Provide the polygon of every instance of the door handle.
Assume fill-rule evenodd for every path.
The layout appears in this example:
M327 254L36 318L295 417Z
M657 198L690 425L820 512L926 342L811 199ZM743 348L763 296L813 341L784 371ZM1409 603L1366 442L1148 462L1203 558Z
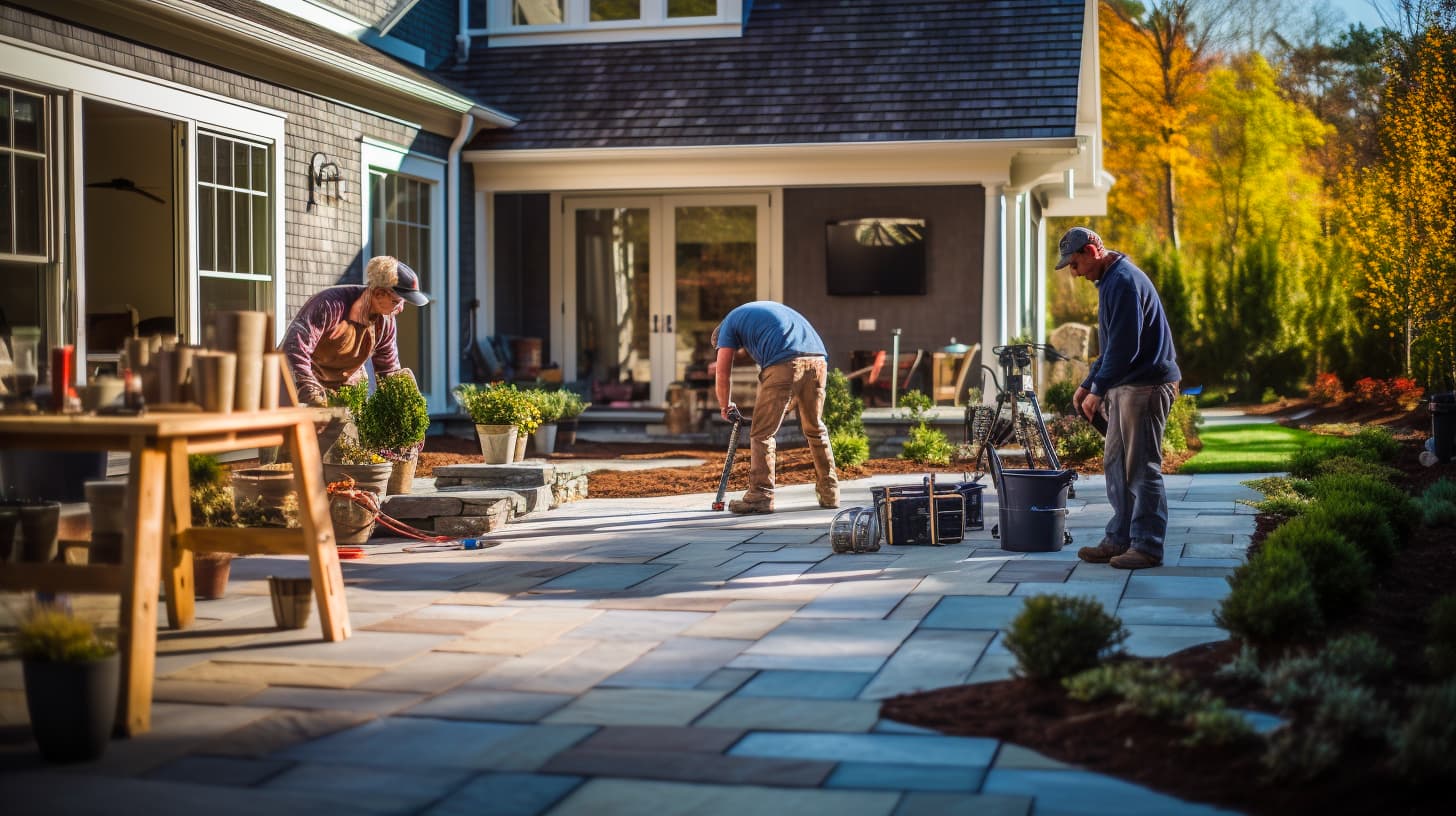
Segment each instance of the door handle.
M660 330L660 316L655 314L652 317L652 332L657 334Z
M668 314L665 318L665 329L666 333L673 333L672 320L673 320L672 315Z

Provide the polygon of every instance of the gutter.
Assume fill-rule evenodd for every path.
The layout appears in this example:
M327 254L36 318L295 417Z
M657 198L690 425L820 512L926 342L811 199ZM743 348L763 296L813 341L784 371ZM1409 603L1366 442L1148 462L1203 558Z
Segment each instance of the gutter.
M458 383L459 366L450 366L448 361L454 359L452 350L464 347L460 335L459 291L460 285L461 191L461 154L463 146L474 133L476 120L470 112L461 115L459 130L449 147L447 162L447 181L448 187L446 224L449 231L447 235L447 301L449 308L447 314L446 351L447 369L445 379L448 386L447 392L451 392Z

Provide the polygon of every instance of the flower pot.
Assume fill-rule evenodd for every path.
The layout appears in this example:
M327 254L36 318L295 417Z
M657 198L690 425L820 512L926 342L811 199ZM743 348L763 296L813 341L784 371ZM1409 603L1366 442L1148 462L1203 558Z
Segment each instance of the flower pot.
M558 425L554 422L542 424L532 435L532 444L537 455L545 457L551 455L555 450L558 433Z
M505 464L513 461L518 431L515 425L476 425L485 464Z
M518 434L516 440L512 461L517 462L523 462L526 458L526 448L530 439L530 435L520 433L518 428Z
M80 662L54 662L28 659L22 661L27 704L32 731L43 757L49 762L77 762L97 759L104 752L114 724L118 695L120 662L117 653L99 660Z
M406 459L393 461L390 475L387 485L387 495L398 495L411 493L412 484L417 464L417 457L412 456Z
M280 463L272 465L235 471L231 475L234 507L238 512L251 504L265 510L282 510L290 497L296 494L292 463Z
M233 554L227 553L198 552L194 554L193 562L195 597L201 600L210 600L224 597L230 573L230 567Z
M22 504L18 506L19 514L19 526L22 538L21 560L28 563L49 563L55 560L58 550L58 531L61 503L56 501L42 501Z
M14 548L19 520L19 511L18 506L11 504L0 504L0 564L9 563Z
M88 553L88 564L120 564L122 560L122 547L123 535L126 527L125 502L127 483L119 480L95 480L84 483L85 493L90 512L91 530L91 542Z
M301 629L307 625L310 615L313 596L311 579L306 577L298 578L268 576L268 582L275 623L281 629Z
M556 450L564 450L575 444L578 425L578 420L574 418L558 420L557 427Z
M357 489L368 490L382 497L386 494L387 487L392 469L391 463L385 462L376 464L352 465L325 462L323 466L325 484L340 481L346 476L353 478Z
M373 533L377 520L376 515L347 496L333 494L330 498L330 513L337 545L359 545L365 543Z

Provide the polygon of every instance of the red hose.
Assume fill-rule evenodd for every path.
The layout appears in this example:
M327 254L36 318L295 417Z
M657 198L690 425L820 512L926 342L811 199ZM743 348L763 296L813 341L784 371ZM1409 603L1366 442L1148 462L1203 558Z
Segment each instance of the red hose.
M377 521L389 530L402 536L429 543L443 543L455 541L454 537L438 535L413 527L384 514L380 508L378 496L371 491L357 489L355 480L348 475L339 481L327 484L327 493L331 496L344 496L370 513L373 521Z

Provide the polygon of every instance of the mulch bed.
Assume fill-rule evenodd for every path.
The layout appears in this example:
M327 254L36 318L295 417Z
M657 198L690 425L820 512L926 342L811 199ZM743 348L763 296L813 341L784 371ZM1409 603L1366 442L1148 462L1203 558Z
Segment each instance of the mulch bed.
M953 734L1001 738L1084 768L1113 775L1178 797L1260 814L1317 813L1456 813L1456 791L1450 786L1418 787L1401 780L1386 768L1387 750L1355 749L1320 777L1304 782L1273 781L1259 762L1262 746L1190 747L1181 744L1188 731L1179 726L1117 711L1117 700L1086 703L1069 700L1059 685L1015 679L935 690L888 699L881 708L884 717ZM1439 597L1456 592L1456 536L1448 529L1419 528L1393 566L1379 578L1371 604L1330 635L1367 631L1394 654L1397 668L1385 685L1374 690L1404 716L1406 688L1433 683L1424 658L1427 607ZM1279 713L1268 700L1213 675L1239 651L1236 641L1223 641L1191 648L1159 661L1235 706ZM1415 493L1441 477L1456 478L1456 463L1426 469L1415 460L1424 437L1406 427L1407 443L1395 465L1406 474L1406 486ZM1258 517L1255 547L1278 523L1278 518ZM1319 422L1344 422L1344 418L1315 420Z

